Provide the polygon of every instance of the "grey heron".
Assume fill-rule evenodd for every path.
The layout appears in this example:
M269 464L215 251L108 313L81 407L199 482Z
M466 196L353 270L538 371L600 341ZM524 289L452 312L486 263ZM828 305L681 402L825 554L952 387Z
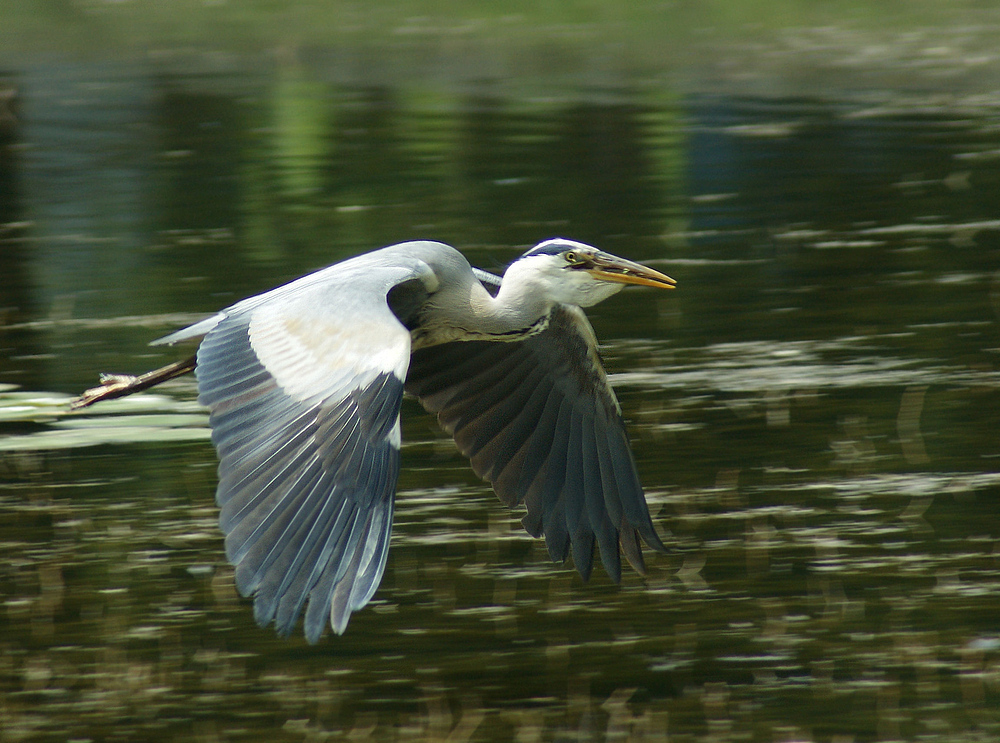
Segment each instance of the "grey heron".
M415 240L359 255L234 305L154 342L161 345L201 339L195 356L141 376L104 376L100 386L83 394L76 407L140 390L190 371L196 372L200 402L209 409L213 443L220 459L216 497L227 552L241 594L254 597L254 614L261 627L274 622L279 633L290 634L304 610L305 638L316 643L328 623L340 635L352 614L367 604L380 584L388 552L400 458L400 407L405 391L413 395L433 414L506 506L524 505L523 527L534 537L544 536L550 558L561 563L570 554L584 581L590 576L595 541L606 572L619 583L622 554L640 574L645 568L639 539L658 551L666 550L652 523L617 401L598 355L596 337L581 308L594 305L630 284L673 289L676 281L658 271L571 240L556 238L537 244L511 264L502 277L471 267L460 251L441 243Z

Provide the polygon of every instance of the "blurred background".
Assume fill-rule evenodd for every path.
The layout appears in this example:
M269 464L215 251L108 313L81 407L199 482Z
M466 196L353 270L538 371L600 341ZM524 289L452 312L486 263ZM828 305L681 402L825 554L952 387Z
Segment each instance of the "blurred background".
M982 741L1000 738L1000 374L1000 47L1000 6L976 0L704 2L569 0L565 2L267 2L263 0L28 0L0 5L0 741L309 741L335 739L521 741ZM73 415L65 403L105 371L139 373L180 357L148 342L220 308L345 257L408 238L438 239L462 249L474 264L497 272L527 247L553 235L580 240L659 268L679 280L675 293L628 290L590 311L632 438L654 519L671 553L647 554L648 576L627 575L618 587L599 571L584 585L570 565L553 565L415 402L405 401L403 462L392 547L382 587L346 631L315 646L255 626L250 602L236 595L215 520L215 458L192 380Z

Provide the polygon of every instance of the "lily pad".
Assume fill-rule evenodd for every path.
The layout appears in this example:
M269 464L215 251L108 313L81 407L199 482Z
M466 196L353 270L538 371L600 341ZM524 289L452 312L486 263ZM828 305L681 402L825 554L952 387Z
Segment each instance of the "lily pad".
M206 440L210 438L207 412L194 401L180 401L157 394L139 394L125 398L104 402L82 411L71 411L69 405L74 398L65 394L14 390L9 388L0 392L0 426L5 423L35 423L50 426L48 430L0 437L0 452L64 449L111 444L155 443Z

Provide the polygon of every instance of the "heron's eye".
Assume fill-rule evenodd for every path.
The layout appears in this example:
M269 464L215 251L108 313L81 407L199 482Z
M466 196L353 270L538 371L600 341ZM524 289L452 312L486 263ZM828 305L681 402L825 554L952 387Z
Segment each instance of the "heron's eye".
M579 259L576 253L569 251L564 254L565 260L571 264L575 264L579 262Z

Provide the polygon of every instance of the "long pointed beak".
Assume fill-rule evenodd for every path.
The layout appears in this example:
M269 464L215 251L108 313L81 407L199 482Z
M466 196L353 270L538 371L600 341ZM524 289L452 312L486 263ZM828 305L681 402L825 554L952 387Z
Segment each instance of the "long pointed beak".
M603 252L599 252L589 258L592 265L586 269L594 278L607 281L669 289L675 288L677 282L672 278L660 272L646 266Z

